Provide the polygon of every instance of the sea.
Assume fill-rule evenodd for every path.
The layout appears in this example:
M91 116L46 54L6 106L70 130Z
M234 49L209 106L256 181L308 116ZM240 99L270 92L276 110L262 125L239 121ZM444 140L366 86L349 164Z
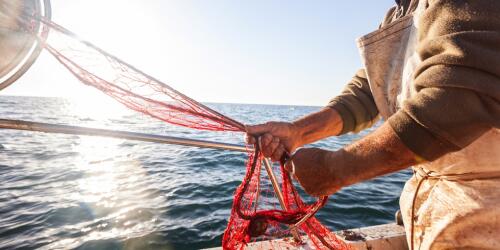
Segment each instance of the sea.
M89 136L68 135L0 129L0 248L5 249L196 249L220 246L223 232L228 221L234 192L244 177L247 154L238 152ZM0 119L13 119L121 130L240 144L244 144L244 135L240 133L199 131L175 126L124 109L113 103L101 102L91 99L77 101L61 98L39 97L0 96ZM329 198L329 203L316 214L320 221L332 230L339 230L394 222L394 214L399 209L398 200L404 183L411 175L410 169L398 172L344 188ZM271 120L289 121L320 109L322 107L207 103L211 107L245 124L256 124ZM350 134L325 139L309 146L337 150L369 133L370 129L357 134Z

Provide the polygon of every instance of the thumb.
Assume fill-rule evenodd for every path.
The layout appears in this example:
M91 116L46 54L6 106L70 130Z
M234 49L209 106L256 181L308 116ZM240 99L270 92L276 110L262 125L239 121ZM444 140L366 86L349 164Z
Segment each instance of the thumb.
M295 174L296 168L294 163L293 161L295 157L296 159L296 154L300 152L302 150L300 149L299 149L296 151L291 155L288 155L287 153L286 157L282 158L284 159L284 166L285 170L292 174L293 175L295 179Z
M284 167L285 165L285 170L292 174L296 174L293 172L295 172L295 168L294 164L292 160L288 160L285 164Z

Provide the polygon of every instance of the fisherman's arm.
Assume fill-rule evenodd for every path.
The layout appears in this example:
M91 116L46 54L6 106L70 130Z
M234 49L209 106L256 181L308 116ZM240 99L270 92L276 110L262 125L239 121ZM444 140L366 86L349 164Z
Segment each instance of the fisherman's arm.
M417 156L403 144L390 125L387 122L370 134L362 139L338 151L331 151L315 148L304 148L297 151L293 158L294 167L287 163L287 169L295 174L296 178L304 188L306 192L312 195L317 196L329 195L334 193L343 187L389 173L403 169L420 161L419 157Z
M331 108L325 108L317 112L308 115L291 123L287 122L268 122L263 124L251 126L247 126L247 143L252 144L256 143L254 136L260 136L262 149L263 154L275 161L279 160L285 152L292 152L297 148L305 144L327 137L339 134L342 129L342 119L337 111Z
M342 187L380 175L405 168L421 161L432 161L448 153L463 149L492 128L500 128L500 15L500 2L496 0L473 0L465 1L443 0L431 0L420 21L419 39L420 43L418 52L422 60L414 75L414 83L417 93L405 102L399 111L371 135L339 151L333 152L318 150L303 149L298 151L294 158L295 170L299 182L303 183L306 190L315 194L330 194ZM315 184L311 176L315 173L322 173L314 175L318 178Z
M328 107L336 110L342 119L343 123L342 130L337 135L339 135L351 132L358 132L373 125L379 118L379 113L374 100L367 78L366 73L364 69L360 69L345 87L341 94L332 99L327 106Z
M278 160L285 151L292 152L298 147L314 142L321 139L350 132L357 132L372 125L378 118L378 111L375 104L366 78L365 71L361 68L343 90L342 94L332 99L326 107L319 111L308 115L293 122L269 122L264 124L252 126L247 126L247 142L251 144L255 143L254 136L261 136L263 152L266 157L272 157L273 160Z

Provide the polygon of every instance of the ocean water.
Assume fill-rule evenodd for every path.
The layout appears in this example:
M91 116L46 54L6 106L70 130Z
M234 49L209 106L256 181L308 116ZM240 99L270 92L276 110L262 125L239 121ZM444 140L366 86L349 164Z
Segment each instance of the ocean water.
M52 249L195 249L220 246L222 234L230 212L234 190L243 178L246 154L235 152L85 136L50 134L24 131L0 130L0 248L11 249L29 249L33 248ZM90 100L76 102L60 98L22 97L0 96L0 118L17 119L151 133L242 144L244 136L239 133L203 132L171 126L162 122L118 108L110 103L101 103ZM331 197L328 203L318 214L318 218L332 230L345 229L392 222L398 207L398 200L402 187L411 174L409 170L399 172L345 188ZM214 108L240 121L251 124L274 120L290 120L319 109L319 107L223 104L208 104ZM334 151L369 132L365 131L357 135L346 135L321 141L313 145Z

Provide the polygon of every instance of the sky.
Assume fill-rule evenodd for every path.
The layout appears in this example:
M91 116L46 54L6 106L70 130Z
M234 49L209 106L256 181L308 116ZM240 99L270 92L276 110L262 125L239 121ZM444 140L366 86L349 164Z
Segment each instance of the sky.
M291 105L325 105L329 99L340 93L343 87L362 65L356 45L355 39L376 29L387 9L394 4L393 0L336 1L328 0L299 1L259 0L246 1L218 0L52 0L53 20L114 55L197 100L207 102L274 104ZM1 92L0 95L55 96L86 98L90 99L103 95L77 81L45 51L26 74L15 83Z

